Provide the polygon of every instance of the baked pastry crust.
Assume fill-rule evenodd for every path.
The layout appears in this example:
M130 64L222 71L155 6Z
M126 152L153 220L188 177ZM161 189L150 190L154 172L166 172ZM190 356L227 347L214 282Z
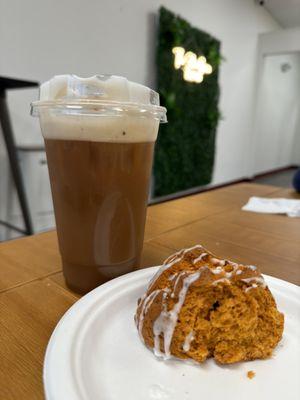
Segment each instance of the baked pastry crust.
M220 363L225 364L242 361L267 358L271 356L273 350L282 337L284 322L284 315L277 310L275 301L260 272L256 266L239 264L232 261L220 259L205 249L200 244L188 249L181 250L168 258L152 279L144 296L139 300L135 318L140 337L146 346L154 351L158 357L169 358L173 356L182 359L191 359L200 363L211 357Z

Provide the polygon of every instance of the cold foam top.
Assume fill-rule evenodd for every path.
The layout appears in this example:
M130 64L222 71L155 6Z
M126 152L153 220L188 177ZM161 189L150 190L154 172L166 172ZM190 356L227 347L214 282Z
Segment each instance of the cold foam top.
M40 97L39 101L32 103L31 115L39 115L43 136L47 139L82 140L118 142L135 142L156 141L159 122L166 122L166 109L159 106L159 94L143 85L129 81L123 77L111 75L97 75L87 78L82 78L75 75L59 75L40 85Z
M137 103L145 105L154 105L159 106L159 95L149 88L138 83L132 82L121 76L109 75L97 75L87 78L82 78L75 75L58 75L42 84L40 88L40 99L41 101L81 99L102 100Z

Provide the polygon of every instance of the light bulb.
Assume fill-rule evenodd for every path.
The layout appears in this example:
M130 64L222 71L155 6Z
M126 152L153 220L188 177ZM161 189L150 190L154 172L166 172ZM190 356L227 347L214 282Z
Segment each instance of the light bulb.
M183 47L175 47L171 50L174 55L174 68L177 69L181 68L183 71L183 79L189 82L201 83L203 80L205 74L211 74L213 70L211 65L207 63L205 56L200 56L197 58L196 54L190 51L186 52Z
M184 65L184 56L185 52L184 48L180 47L175 47L172 49L172 53L175 55L174 60L174 67L175 69L179 69L180 67Z

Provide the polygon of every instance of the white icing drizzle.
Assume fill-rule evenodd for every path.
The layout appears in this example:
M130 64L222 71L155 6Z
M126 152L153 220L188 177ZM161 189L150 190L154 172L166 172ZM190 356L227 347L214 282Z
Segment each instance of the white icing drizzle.
M214 257L212 257L211 260L210 260L213 265L222 266L224 266L226 262L225 260L218 259Z
M242 271L239 272L238 267L239 269L239 264L232 262L228 260L221 260L214 257L210 259L212 260L211 261L214 265L218 265L217 266L216 268L211 268L210 271L215 274L219 274L223 272L225 273L225 278L230 279L234 274L238 274L238 275L242 273ZM232 271L228 271L228 272L223 268L227 265L228 265L232 267Z
M168 280L170 281L174 280L174 279L177 275L177 273L172 274L171 276L169 276Z
M236 263L228 260L226 260L226 262L234 267L236 267L236 268L240 265Z
M149 283L147 291L148 289L149 291L152 285L163 272L170 268L175 264L181 261L181 258L177 258L179 257L175 258L170 262L166 264L163 264L155 274L152 278Z
M182 259L184 255L190 251L191 251L198 248L201 249L203 249L203 246L201 245L196 245L194 246L193 246L189 248L187 248L183 250L181 250L174 254L174 256L180 256L181 260Z
M202 253L200 256L193 260L193 264L196 264L197 262L203 260L201 259L207 255L207 253Z
M177 277L175 281L173 289L173 293L171 293L175 295L176 290L177 286L177 284L178 284L181 277L186 274L186 271L181 271L181 272L177 274Z
M225 282L229 284L230 284L230 283L229 279L225 278L221 278L217 280L212 283L212 285L217 285L218 283Z
M266 286L266 284L263 277L252 277L248 278L245 278L240 280L246 283L255 282L259 284L260 287L261 285L264 289Z
M162 265L156 273L152 278L149 283L147 291L148 289L149 291L152 285L163 272L170 268L175 264L178 262L182 261L183 258L186 253L197 248L202 249L203 249L203 246L199 245L195 245L195 246L182 250L181 251L177 252L171 256L171 260L167 263Z
M146 297L147 295L147 293L146 291L140 299L140 302L141 304Z
M188 248L183 251L183 254L185 254L190 251L196 249L196 248L203 249L203 246L198 244L199 245L196 245L192 247Z
M210 271L214 274L219 274L223 272L223 268L220 266L218 266L218 267L210 269Z
M157 289L149 294L149 296L144 298L143 301L140 314L139 317L139 319L137 323L138 330L140 337L144 343L144 339L142 333L144 318L146 314L154 300L157 295L162 291L161 289Z
M239 266L237 263L228 262L228 263L232 268L233 266L233 270L229 272L226 272L225 274L226 278L231 278L232 276L232 275L236 274L236 272Z
M167 311L167 306L165 302L166 296L163 296L162 310L160 314L153 324L154 346L154 354L159 357L163 357L164 359L168 359L171 355L170 350L170 346L172 341L173 335L180 311L185 300L186 295L191 284L198 280L201 274L201 270L189 275L183 279L182 286L178 296L178 302L174 305L173 310ZM160 335L163 334L164 348L164 355L160 350Z
M167 317L168 314L167 307L165 300L167 296L167 292L163 294L162 305L162 310L159 316L155 321L153 325L154 345L153 351L154 351L155 356L165 358L167 358L165 354L161 352L160 347L160 333L163 332L164 321L163 319Z
M254 283L255 284L250 285L252 286L246 288L245 291L246 292L248 292L250 290L258 287L258 285Z
M190 345L192 341L193 341L195 337L194 338L194 333L192 330L185 338L185 340L182 347L185 352L188 352L190 349Z
M242 274L243 271L240 269L236 271L236 275L238 275Z

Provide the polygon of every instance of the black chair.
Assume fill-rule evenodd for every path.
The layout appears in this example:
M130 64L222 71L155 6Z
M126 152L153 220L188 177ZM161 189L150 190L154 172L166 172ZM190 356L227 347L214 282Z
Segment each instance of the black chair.
M12 89L19 89L39 86L38 82L20 80L4 77L0 77L0 122L7 151L10 168L17 192L18 197L24 222L25 229L13 225L6 221L0 221L0 224L30 236L33 232L33 226L25 190L21 171L18 159L18 151L16 147L8 110L6 99L6 91Z

